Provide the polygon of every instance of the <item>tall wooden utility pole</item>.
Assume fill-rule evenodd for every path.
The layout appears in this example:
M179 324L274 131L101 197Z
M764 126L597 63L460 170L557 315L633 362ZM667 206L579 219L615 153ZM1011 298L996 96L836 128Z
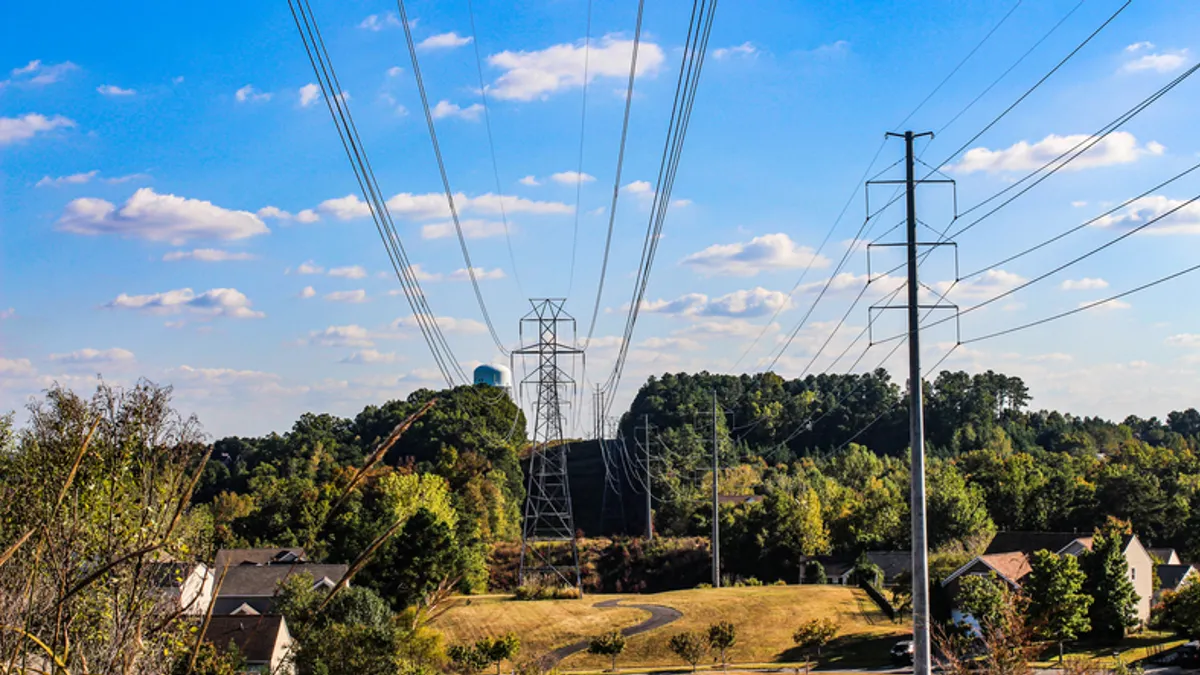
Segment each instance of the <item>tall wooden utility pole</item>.
M712 533L711 547L712 551L712 585L715 589L721 586L720 568L719 514L719 451L717 427L718 406L715 388L712 393L713 400L712 423Z

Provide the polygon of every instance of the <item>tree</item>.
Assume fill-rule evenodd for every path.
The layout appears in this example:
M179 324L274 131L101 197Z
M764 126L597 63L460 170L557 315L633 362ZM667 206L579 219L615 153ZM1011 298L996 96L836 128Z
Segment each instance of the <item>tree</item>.
M479 672L489 665L488 658L473 645L453 645L446 651L453 668L458 672L468 675Z
M733 623L727 621L723 621L709 625L707 637L710 648L718 651L721 659L722 667L725 668L727 651L733 647L736 643L737 637L737 630Z
M598 655L605 655L611 657L611 670L616 673L616 662L617 658L624 650L626 643L626 639L623 633L619 630L612 630L594 637L590 639L588 646L588 653Z
M1023 590L1030 602L1029 613L1036 631L1044 638L1053 640L1058 644L1060 665L1063 661L1064 642L1076 639L1090 630L1088 612L1093 599L1082 590L1087 576L1080 568L1076 557L1071 555L1061 555L1045 550L1034 552L1031 563L1032 570L1024 584Z
M819 560L811 559L805 563L804 570L804 583L809 584L825 584L829 582L823 565Z
M870 560L865 551L859 555L852 572L852 578L855 583L861 584L865 583L874 586L879 586L883 580L883 572L881 568Z
M812 619L805 622L793 633L793 640L796 645L810 652L810 660L813 651L819 657L823 647L833 640L839 631L839 625L833 620L827 617ZM808 661L806 661L806 673L809 667Z
M692 667L692 671L695 672L697 664L703 657L706 651L705 640L695 632L683 632L675 635L670 638L668 645L672 652L678 656Z
M959 578L959 588L956 599L959 609L965 614L975 619L978 623L981 634L985 637L989 631L995 630L1001 623L1003 611L1011 593L1006 584L993 573L986 575L965 575Z
M1200 583L1192 581L1176 592L1169 592L1164 593L1160 614L1162 624L1172 630L1185 639L1194 639L1200 637Z
M1138 595L1129 577L1128 564L1124 554L1125 541L1130 532L1128 523L1111 518L1104 525L1096 529L1091 552L1086 555L1084 561L1093 601L1090 610L1090 621L1093 635L1106 642L1115 643L1123 638L1127 629L1138 624L1137 611Z
M476 642L475 649L485 658L487 663L495 663L497 675L501 673L501 662L506 660L513 661L518 653L520 646L520 640L516 633L509 632L501 636L482 638Z

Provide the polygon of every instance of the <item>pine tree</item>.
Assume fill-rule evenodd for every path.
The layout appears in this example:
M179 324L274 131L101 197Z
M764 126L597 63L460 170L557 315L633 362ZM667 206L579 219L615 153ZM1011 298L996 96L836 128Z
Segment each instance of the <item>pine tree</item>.
M1035 628L1042 637L1058 643L1060 664L1063 660L1064 642L1078 638L1092 628L1087 612L1093 603L1093 598L1082 590L1087 579L1076 558L1070 555L1058 555L1046 550L1034 552L1031 563L1032 570L1024 585L1024 590L1030 602L1029 613Z
M1091 606L1090 615L1092 634L1099 639L1110 642L1118 642L1123 638L1127 629L1136 626L1138 622L1137 611L1138 596L1129 575L1128 563L1124 555L1125 538L1131 533L1130 524L1110 517L1106 523L1095 531L1092 550L1085 558L1089 589L1094 600Z

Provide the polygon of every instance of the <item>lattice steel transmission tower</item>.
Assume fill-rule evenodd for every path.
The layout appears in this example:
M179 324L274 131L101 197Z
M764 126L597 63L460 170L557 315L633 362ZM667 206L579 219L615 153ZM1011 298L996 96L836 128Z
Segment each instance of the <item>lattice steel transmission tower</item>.
M533 449L530 456L526 499L523 517L519 580L522 585L530 575L555 575L567 584L582 589L567 466L567 446L563 443L564 399L573 394L574 380L562 366L563 361L570 363L584 352L575 347L575 320L565 312L563 298L530 299L533 309L520 321L521 347L512 351L513 358L519 355L537 357L536 371L522 381L520 385L535 388ZM528 344L525 339L527 328L536 330L537 343ZM565 563L561 543L569 543L570 564ZM570 332L570 343L564 344L559 336L565 332ZM560 325L569 327L568 331L560 331Z

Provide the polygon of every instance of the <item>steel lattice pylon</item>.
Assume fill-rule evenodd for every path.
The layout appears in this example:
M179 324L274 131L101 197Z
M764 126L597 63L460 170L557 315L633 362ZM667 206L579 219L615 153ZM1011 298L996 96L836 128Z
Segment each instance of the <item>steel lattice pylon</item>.
M537 357L536 371L521 382L522 386L535 388L535 396L533 448L530 456L526 498L522 527L522 544L518 582L524 584L529 575L555 575L567 584L582 589L567 467L567 446L563 442L563 389L576 385L573 379L561 365L560 358L570 362L583 351L573 347L575 320L563 310L564 298L530 299L533 309L520 321L522 347L511 352L515 360L516 355ZM571 565L556 563L554 556L555 543L570 543ZM570 325L571 345L564 345L560 340L559 324ZM528 345L524 338L527 326L536 328L537 342Z

